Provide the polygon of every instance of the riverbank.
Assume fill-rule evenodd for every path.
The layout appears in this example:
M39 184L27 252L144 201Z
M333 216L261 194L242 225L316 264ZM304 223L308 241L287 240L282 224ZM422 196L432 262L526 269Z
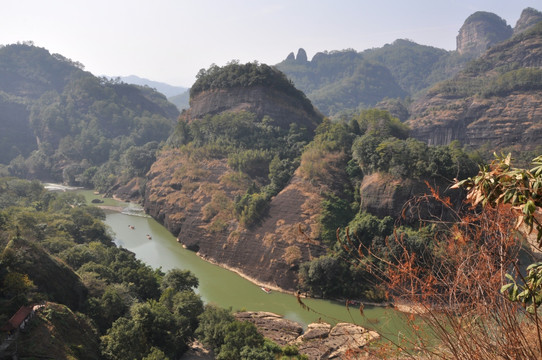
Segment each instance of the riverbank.
M101 209L111 211L117 212L121 213L124 209L123 207L119 206L101 205L94 205Z
M294 291L290 291L279 287L273 284L262 282L254 278L247 275L240 270L218 262L212 259L208 258L197 252L198 257L207 262L232 272L236 274L242 278L260 287L264 287L269 289L275 291L286 294L295 296L298 294Z
M379 303L375 302L365 301L361 299L325 299L312 297L305 294L299 294L295 291L284 289L273 283L263 282L246 274L240 269L229 266L207 257L198 252L195 252L188 249L177 239L173 246L183 247L185 251L192 253L204 262L225 270L253 284L259 288L265 288L269 289L273 292L311 300L332 302L345 309L370 307L386 309L394 308L400 312L411 313L420 313L417 309L409 308L408 304L402 304L398 309L393 303L387 302L383 302ZM122 206L107 204L98 204L97 206L107 211L124 214L126 207ZM122 199L115 198L111 199L120 202L124 202ZM168 233L173 236L168 230L164 228ZM112 198L104 198L105 201ZM124 204L134 204L126 202ZM98 196L96 193L92 195Z

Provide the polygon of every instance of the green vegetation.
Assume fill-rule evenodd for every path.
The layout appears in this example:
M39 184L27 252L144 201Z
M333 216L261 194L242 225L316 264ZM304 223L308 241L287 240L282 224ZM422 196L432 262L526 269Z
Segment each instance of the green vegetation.
M177 147L191 159L197 168L196 162L214 159L227 159L228 166L238 173L236 181L231 181L232 175L222 179L223 183L238 187L240 191L234 199L231 214L245 226L249 227L258 223L266 213L270 198L278 193L288 182L297 166L303 148L308 142L311 135L309 131L294 124L286 129L279 126L274 120L267 116L258 120L254 114L246 112L229 113L228 112L195 120L188 123L180 121L166 144ZM209 219L218 213L220 209L207 207ZM187 180L199 178L193 170L191 176L187 176ZM185 188L190 185L186 182Z
M227 310L208 305L199 318L199 326L196 332L199 340L206 346L214 351L216 359L223 360L273 360L285 355L289 359L297 359L301 360L308 359L305 355L300 355L295 347L291 346L286 346L282 348L276 344L266 339L259 333L254 325L248 322L243 322L235 320L234 316Z
M6 166L12 176L44 179L98 188L103 191L109 190L113 183L124 182L136 176L140 176L148 170L161 143L169 136L179 112L164 96L147 87L138 87L103 78L98 78L83 70L83 66L57 54L51 55L47 50L25 44L0 47L0 75L4 80L0 86L0 107L2 111L0 130L2 134L0 163Z
M316 54L311 62L292 60L286 60L276 66L288 75L299 89L306 93L309 98L319 110L326 114L333 114L346 109L354 109L372 106L384 98L402 98L408 95L397 83L388 69L384 66L367 61L359 54L352 50L347 50L342 52L320 53Z
M429 46L420 45L405 39L398 39L391 44L387 44L380 48L370 49L363 52L363 56L368 60L386 66L397 80L398 84L411 95L413 95L430 85L434 79L434 75L436 71L442 72L442 63L449 58L452 54L445 50Z
M48 300L66 305L72 310L49 304L44 311L44 321L53 321L56 326L66 326L74 315L61 315L73 311L87 325L86 335L91 339L70 339L71 344L101 343L102 355L110 359L141 359L159 350L172 359L186 349L198 324L197 316L203 311L203 303L193 289L198 286L198 281L190 272L174 269L164 275L160 270L154 270L135 258L134 254L114 245L101 219L104 215L102 210L84 205L84 198L69 193L57 194L46 192L39 183L5 178L0 180L1 218L0 235L1 263L0 274L0 320L5 321L22 305Z
M318 109L327 115L334 116L348 110L357 111L374 106L381 101L389 99L403 99L412 97L436 83L451 77L456 74L470 58L455 53L428 46L420 45L408 40L400 39L380 47L359 52L349 49L338 51L327 51L316 53L310 62L306 60L306 55L299 60L292 56L275 66L282 71L302 90Z
M445 96L452 97L460 97L479 96L484 97L501 96L505 96L514 91L535 91L542 88L542 71L538 69L528 68L524 68L514 69L509 71L505 68L500 68L497 76L485 77L480 75L481 69L476 65L482 62L473 62L466 71L472 71L475 76L471 77L464 76L442 82L431 90L432 94L440 93Z
M48 301L45 308L40 311L27 335L21 337L21 344L25 344L21 355L52 354L58 358L105 359L173 359L185 352L196 335L203 343L216 350L217 359L274 359L283 355L293 359L305 359L293 346L282 348L261 336L252 324L235 320L229 311L205 305L194 291L200 281L188 270L172 269L166 273L143 264L133 253L115 246L102 221L104 217L102 210L86 205L82 197L71 193L49 193L39 183L11 178L0 178L0 322L6 322L20 306Z
M323 197L320 216L320 240L331 251L326 255L301 265L299 272L299 290L318 296L340 298L363 297L372 300L382 300L385 292L376 285L374 275L364 271L365 267L356 262L350 262L353 254L365 254L364 262L377 264L383 259L390 259L398 249L389 249L385 239L393 234L395 220L390 217L379 218L364 211L360 206L360 186L364 176L376 172L385 173L392 178L426 180L452 183L454 178L468 176L476 172L477 165L457 143L434 147L408 137L408 128L384 110L364 110L359 114L337 122L325 121L317 128L315 138L306 148L301 158L300 172L306 179L320 186ZM431 243L433 234L427 228L419 227L415 230L406 227L398 230L402 235L408 249L414 249L420 256ZM337 228L348 229L348 236L345 230L337 234ZM359 284L355 288L350 284ZM366 249L373 249L369 254ZM346 247L341 244L347 242Z
M428 90L430 95L440 94L447 97L456 98L475 96L485 97L500 96L505 96L515 91L535 91L540 89L542 85L540 70L534 67L529 59L539 55L539 49L531 49L523 54L519 51L525 51L522 46L516 46L530 39L535 41L542 33L542 24L537 24L528 30L518 34L508 40L493 46L481 58L475 59L467 63L462 71L455 77L437 84ZM499 21L505 21L497 17Z
M534 91L542 89L542 70L530 68L523 68L506 72L491 80L491 81L485 88L481 90L483 96L487 97L492 96L502 96L510 93L514 91Z

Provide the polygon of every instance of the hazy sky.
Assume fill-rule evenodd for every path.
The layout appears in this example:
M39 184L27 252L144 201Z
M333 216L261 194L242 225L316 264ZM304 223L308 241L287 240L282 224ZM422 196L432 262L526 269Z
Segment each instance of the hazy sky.
M352 48L359 51L390 43L399 38L410 39L418 43L451 50L455 49L456 36L465 19L475 11L490 11L505 19L509 25L514 26L524 8L531 7L542 10L541 0L329 0L193 0L64 0L0 0L2 11L0 17L0 43L5 45L22 41L32 41L39 46L83 64L87 70L96 75L123 76L134 74L149 79L187 87L192 84L199 69L208 67L212 64L223 65L234 58L246 63L254 60L272 65L281 61L291 52L296 53L300 46L307 51L309 59L318 51Z

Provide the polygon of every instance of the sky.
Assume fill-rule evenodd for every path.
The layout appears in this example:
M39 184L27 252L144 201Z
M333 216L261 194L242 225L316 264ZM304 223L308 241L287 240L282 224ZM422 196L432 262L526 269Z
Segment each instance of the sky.
M238 60L242 63L256 61L272 65L282 62L290 52L296 53L299 48L304 48L310 60L316 52L348 49L363 50L382 46L397 39L409 39L417 43L455 51L457 35L466 18L476 11L487 11L497 14L513 27L526 7L532 7L542 12L542 2L537 0L292 0L86 0L0 0L2 11L0 15L0 44L4 45L31 40L35 45L82 63L86 70L98 76L124 76L133 75L178 86L191 87L198 71L213 64L222 66L232 60Z

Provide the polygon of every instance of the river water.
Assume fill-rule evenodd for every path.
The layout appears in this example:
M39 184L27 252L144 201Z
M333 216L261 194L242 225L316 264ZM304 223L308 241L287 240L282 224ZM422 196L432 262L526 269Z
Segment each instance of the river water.
M196 253L183 248L166 228L147 215L136 205L121 202L111 199L103 199L104 203L99 205L112 208L106 211L106 223L112 231L115 243L135 253L136 257L153 267L166 271L173 268L188 269L198 277L199 285L197 291L205 302L234 310L265 311L276 313L305 326L312 322L316 322L320 320L334 324L338 322L351 322L377 331L396 340L399 333L405 334L406 329L404 316L393 310L381 307L365 306L363 317L357 307L346 308L344 303L318 299L302 299L312 310L306 310L299 304L295 296L274 291L268 294L259 287L233 272L207 262L198 257ZM89 201L99 197L89 190L77 190Z

